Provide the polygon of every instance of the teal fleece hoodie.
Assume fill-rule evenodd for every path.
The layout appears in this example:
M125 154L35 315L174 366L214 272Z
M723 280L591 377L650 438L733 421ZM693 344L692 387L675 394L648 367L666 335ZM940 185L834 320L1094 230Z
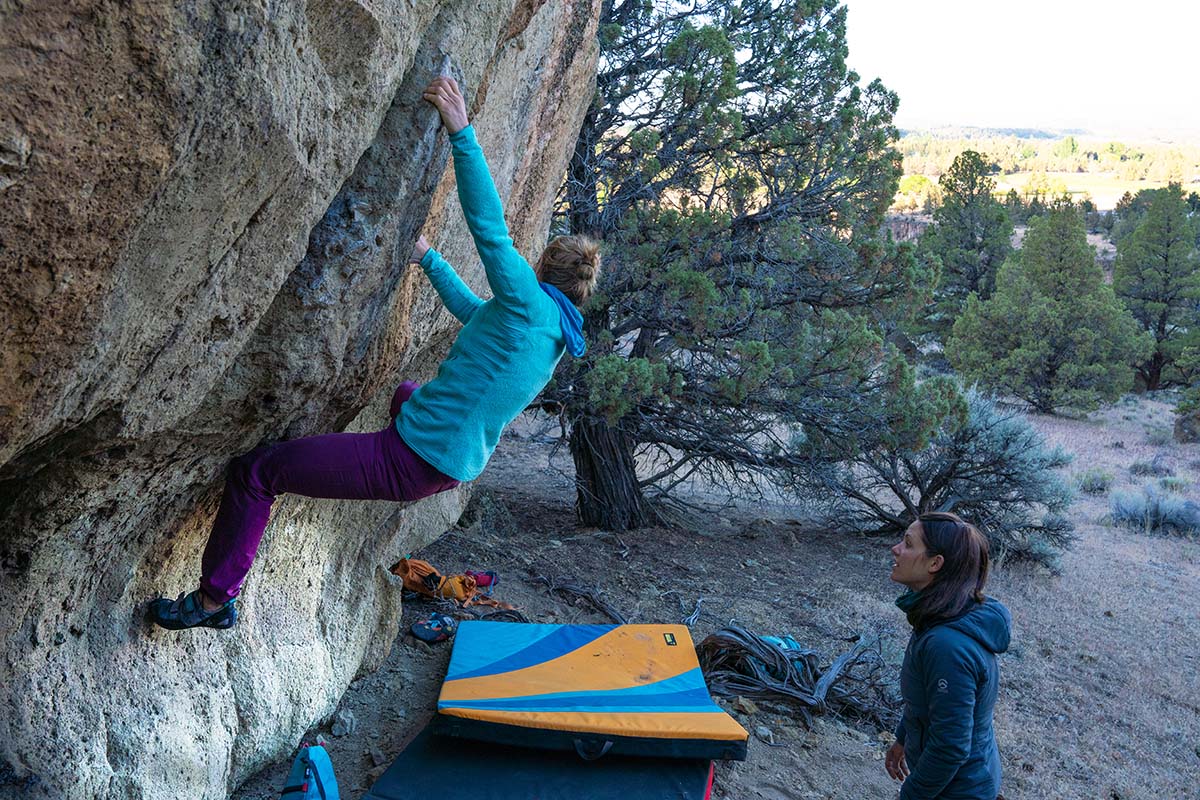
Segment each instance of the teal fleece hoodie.
M582 354L581 315L556 289L540 285L533 269L514 247L504 217L501 201L471 125L451 136L459 200L494 297L486 302L474 294L439 253L430 248L420 265L449 311L464 324L435 378L415 391L394 421L402 438L419 456L447 476L464 482L480 475L497 444L502 429L526 408L548 383L570 339L573 353Z
M993 709L998 694L999 670L997 655L1007 651L1011 634L1011 618L1006 606L989 597L982 603L974 603L960 616L913 633L905 653L901 673L901 694L904 701L904 715L895 733L903 744L910 773L901 788L900 800L993 800L1000 791L1001 769L999 754L993 731Z

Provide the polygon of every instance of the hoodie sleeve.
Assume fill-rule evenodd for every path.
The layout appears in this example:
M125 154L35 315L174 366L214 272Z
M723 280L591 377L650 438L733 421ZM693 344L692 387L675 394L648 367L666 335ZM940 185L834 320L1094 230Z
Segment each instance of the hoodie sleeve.
M446 307L461 323L466 324L479 306L484 302L464 283L450 264L434 249L430 248L423 256L419 264Z
M901 787L900 800L927 800L938 796L956 774L971 752L977 684L976 668L967 652L955 641L957 634L944 635L939 631L929 636L922 649L922 674L929 711L929 720L926 739L917 763L909 765L911 772Z
M515 248L507 227L500 198L472 126L468 126L450 136L452 145L457 186L461 206L495 298L509 308L524 308L540 291L535 272Z

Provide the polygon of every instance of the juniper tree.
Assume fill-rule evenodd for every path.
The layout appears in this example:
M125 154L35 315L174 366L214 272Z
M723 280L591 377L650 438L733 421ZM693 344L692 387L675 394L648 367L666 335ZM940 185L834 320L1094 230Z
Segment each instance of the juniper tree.
M1184 442L1200 441L1200 345L1184 347L1179 363L1186 387L1183 392L1176 410L1177 416L1175 427L1175 437L1177 441Z
M1025 204L1017 190L1010 188L1006 194L1003 203L1006 212L1010 220L1014 225L1026 223L1027 215L1027 210Z
M878 232L901 173L892 119L898 100L877 81L864 88L846 65L845 9L832 0L698 0L692 4L614 0L602 6L597 94L583 124L561 197L560 228L599 236L605 245L602 284L584 316L591 349L586 360L563 367L546 398L563 403L576 470L578 511L586 523L617 529L644 526L657 515L647 495L663 497L692 476L745 488L758 476L779 476L797 466L788 442L817 430L836 438L866 425L857 412L883 378L878 368L883 351L874 315L905 300L914 286L927 283L910 249L880 238Z
M947 344L948 359L966 380L1021 399L1046 414L1062 408L1090 409L1102 401L1112 401L1134 385L1131 365L1151 351L1149 335L1143 333L1104 280L1093 249L1087 243L1081 214L1067 201L1056 201L1044 216L1033 221L1021 249L1000 268L995 294L987 301L971 294Z
M1127 191L1118 199L1113 212L1116 219L1110 234L1111 241L1119 248L1122 241L1134 231L1143 220L1153 199L1162 190L1158 189L1143 189L1134 194Z
M1121 298L1139 324L1154 339L1154 350L1147 359L1137 364L1137 373L1143 385L1150 390L1159 389L1166 372L1176 363L1190 333L1194 336L1200 329L1200 255L1197 251L1200 221L1189 218L1188 207L1180 184L1174 183L1153 194L1137 227L1119 243L1112 284L1117 295Z
M926 258L941 266L935 304L927 321L928 327L944 336L957 317L969 294L974 293L985 300L992 294L997 270L1011 251L1012 224L1004 205L994 198L995 182L990 176L991 165L983 154L968 149L957 156L949 169L939 180L942 204L934 211L934 222L922 237L921 249Z

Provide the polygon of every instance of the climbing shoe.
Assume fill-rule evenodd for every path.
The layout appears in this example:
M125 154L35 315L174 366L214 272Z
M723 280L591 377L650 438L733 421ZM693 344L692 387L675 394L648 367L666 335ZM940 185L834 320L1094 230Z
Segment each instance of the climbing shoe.
M227 629L236 625L237 617L235 599L231 599L214 611L206 611L201 602L199 589L190 593L182 594L174 601L164 598L158 598L150 603L149 614L152 621L159 626L171 630L178 630L196 627L207 627L219 629Z
M443 613L433 612L428 619L414 623L411 627L412 634L417 638L428 643L435 643L449 639L456 631L456 621Z

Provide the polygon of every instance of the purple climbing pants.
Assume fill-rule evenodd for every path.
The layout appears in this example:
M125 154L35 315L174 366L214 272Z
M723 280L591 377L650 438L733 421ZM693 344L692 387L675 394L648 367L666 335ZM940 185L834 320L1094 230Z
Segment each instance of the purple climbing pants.
M316 436L263 447L234 459L230 464L222 500L202 560L201 588L214 600L223 601L236 597L255 557L275 496L287 492L315 498L408 501L420 499L457 486L459 482L441 473L411 450L395 429L394 418L419 384L405 381L396 389L391 406L392 424L373 434L340 433Z

